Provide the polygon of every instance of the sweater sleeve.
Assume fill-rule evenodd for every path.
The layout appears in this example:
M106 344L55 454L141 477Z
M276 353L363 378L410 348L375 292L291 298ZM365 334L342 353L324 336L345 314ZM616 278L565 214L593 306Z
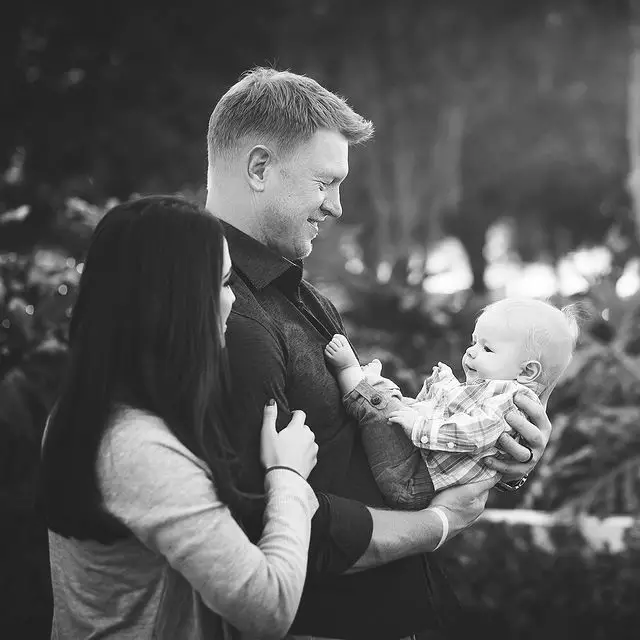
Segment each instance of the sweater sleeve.
M263 535L256 545L251 543L226 506L218 499L206 465L181 444L160 421L150 416L140 414L117 423L104 439L99 460L100 483L107 510L122 521L149 549L165 557L169 564L186 578L209 608L242 632L266 638L279 638L285 635L295 616L300 600L306 572L311 519L318 506L317 499L307 483L293 472L275 469L266 476L267 503Z

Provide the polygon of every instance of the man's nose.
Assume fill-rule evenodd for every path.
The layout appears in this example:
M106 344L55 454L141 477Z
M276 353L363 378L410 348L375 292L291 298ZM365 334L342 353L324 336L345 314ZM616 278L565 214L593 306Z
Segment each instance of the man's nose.
M327 196L322 205L321 210L330 216L336 219L342 217L342 209L341 205L340 196L338 192L336 192Z

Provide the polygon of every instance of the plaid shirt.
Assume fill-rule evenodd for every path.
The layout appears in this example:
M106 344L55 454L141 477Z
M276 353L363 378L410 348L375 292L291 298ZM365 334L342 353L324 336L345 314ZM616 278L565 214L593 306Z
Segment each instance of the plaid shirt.
M539 401L538 396L522 384L511 380L482 380L470 383L462 383L457 380L448 366L440 364L433 376L426 381L411 407L418 415L411 429L404 428L414 445L425 451L423 457L429 469L436 491L452 485L478 481L495 476L495 472L481 464L481 458L497 453L496 442L499 436L509 428L503 416L511 409L518 411L513 399L516 392L522 390Z
M538 395L543 388L535 382L530 388L511 380L481 380L469 383L462 383L457 380L448 366L440 363L431 377L426 380L416 399L403 397L395 384L386 378L367 375L357 388L360 399L358 403L362 418L362 405L366 404L366 413L374 420L373 412L378 413L377 419L382 420L398 410L411 409L415 414L413 422L402 427L415 446L420 449L436 491L455 485L475 482L494 477L496 473L482 464L481 459L497 453L496 442L499 436L510 428L503 417L511 409L518 411L513 399L516 392L523 391L539 402Z

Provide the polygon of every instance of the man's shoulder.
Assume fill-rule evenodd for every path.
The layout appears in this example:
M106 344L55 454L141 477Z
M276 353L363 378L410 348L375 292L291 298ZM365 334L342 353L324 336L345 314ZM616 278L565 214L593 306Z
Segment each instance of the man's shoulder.
M243 278L234 273L231 278L230 283L235 296L235 299L229 321L244 319L262 325L266 328L272 323L268 314L259 303L251 287L245 282Z
M272 344L277 343L279 349L286 349L286 342L281 332L271 317L260 304L249 286L237 274L230 282L236 298L227 322L227 342L232 349L240 342L263 343L268 342Z

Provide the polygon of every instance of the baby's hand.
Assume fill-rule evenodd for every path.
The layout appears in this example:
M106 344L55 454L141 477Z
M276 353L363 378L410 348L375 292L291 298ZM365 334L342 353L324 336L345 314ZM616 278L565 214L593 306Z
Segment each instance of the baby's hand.
M324 352L328 362L338 369L342 369L348 367L355 366L359 367L359 363L346 337L340 334L335 334L325 348Z
M381 376L382 364L380 360L374 359L369 363L361 367L363 373L366 377L373 378L377 378Z
M434 367L434 374L441 378L445 376L453 376L453 372L451 368L447 365L441 362L437 362L439 363Z
M410 435L417 424L420 419L422 419L419 413L411 408L407 407L394 412L389 415L388 421L395 424L402 426L406 433Z

